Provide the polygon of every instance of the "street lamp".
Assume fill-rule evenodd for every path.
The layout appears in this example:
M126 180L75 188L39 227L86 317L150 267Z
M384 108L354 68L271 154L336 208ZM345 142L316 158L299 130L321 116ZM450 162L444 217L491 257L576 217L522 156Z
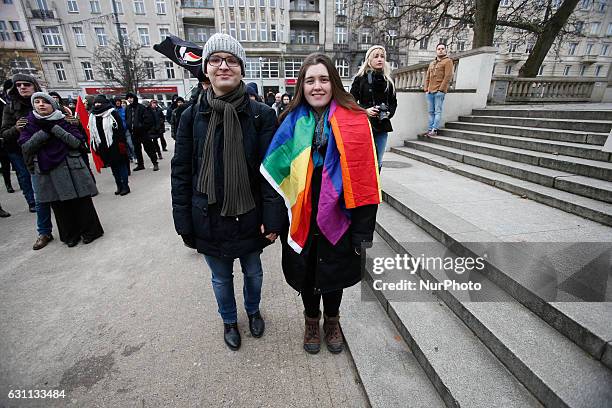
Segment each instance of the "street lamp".
M258 58L259 62L259 73L261 86L260 90L261 88L262 96L264 93L264 89L262 73L262 68L263 58L261 57Z

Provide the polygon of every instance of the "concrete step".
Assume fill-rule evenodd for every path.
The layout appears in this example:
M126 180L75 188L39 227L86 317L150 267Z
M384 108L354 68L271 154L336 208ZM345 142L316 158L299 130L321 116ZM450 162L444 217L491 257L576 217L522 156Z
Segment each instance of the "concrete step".
M447 407L460 407L489 408L494 406L515 407L542 407L538 401L508 370L495 356L444 303L429 293L424 293L422 301L390 301L380 292L376 290L375 295L434 386ZM377 244L377 256L390 257L396 254L386 245ZM403 401L404 406L411 406L412 397ZM366 281L371 276L367 274Z
M378 301L362 301L362 290L367 291L368 287L364 285L345 289L342 301L342 331L362 384L368 397L371 407L376 408L406 408L406 401L410 401L410 407L419 408L444 408L445 404L413 354Z
M467 122L506 125L528 127L532 127L570 130L586 132L609 133L612 126L612 121L581 120L563 119L530 118L498 116L480 116L472 115L470 116L460 116L458 121Z
M440 156L471 165L479 167L549 187L601 201L610 202L612 186L610 182L577 175L570 173L504 159L497 158L484 154L476 153L432 143L406 141L405 145L410 148Z
M556 279L558 290L551 295L536 288L541 282L541 273L533 274L532 254L524 255L525 245L516 250L512 243L501 259L494 248L501 243L532 242L527 248L556 251L548 242L570 243L564 244L562 253L554 252L545 255L552 262L561 262L558 258L572 255L576 260L585 258L581 252L577 256L571 242L589 242L593 248L608 242L612 232L612 228L600 226L589 221L531 201L522 199L494 188L398 155L391 152L386 159L404 163L407 167L389 168L382 172L384 201L435 239L461 256L486 258L485 276L547 323L576 344L595 359L612 369L609 359L612 339L612 302L548 302L543 299L570 299L561 290L567 271L563 268L556 271L562 279ZM423 241L422 236L404 237L402 243ZM612 289L609 281L605 298L610 297ZM470 191L468 195L458 195L458 191ZM585 252L584 245L577 250ZM536 269L543 270L538 263ZM538 242L548 243L538 246Z
M540 128L503 125L496 125L484 123L460 122L445 122L445 128L452 129L461 129L471 131L482 132L513 136L534 138L555 141L589 144L590 145L603 146L608 136L608 133L591 133L587 132Z
M477 165L462 163L433 154L404 147L391 149L391 152L440 168L496 187L503 190L564 211L607 225L612 226L612 206L593 199L567 192L568 190L577 189L576 185L560 186L567 190L562 191L556 188L548 187L518 178L503 174L497 171L492 171ZM579 188L587 188L588 185L584 184ZM493 163L494 167L500 164ZM482 163L477 161L481 165L489 162ZM561 178L557 180L565 180Z
M449 129L445 128L439 130L439 135L450 137L510 147L517 148L552 154L564 155L574 157L606 162L612 161L612 154L608 152L603 152L601 146L592 145L581 143L565 142L544 140L535 138L501 135L494 133L460 129Z
M524 149L507 147L488 143L477 142L440 136L430 138L426 138L426 142L414 142L408 141L405 143L419 143L440 145L464 151L482 154L499 158L532 165L577 175L600 179L606 181L612 181L612 163L585 159L568 156L536 152Z
M533 118L567 119L584 120L597 120L612 121L612 110L556 110L552 109L548 110L540 109L518 109L506 108L502 109L496 108L488 108L484 109L476 109L472 111L472 115L491 116L520 117Z
M517 302L481 274L471 272L469 280L481 283L487 294L474 293L467 298L465 292L452 290L440 290L435 293L478 337L515 376L529 390L546 406L563 407L581 407L604 406L612 397L612 371L594 359L578 346L549 325L524 306ZM407 254L414 257L454 257L451 251L409 220L388 204L382 204L377 215L377 230L396 254ZM449 278L448 273L442 270L424 268L417 273L422 281L441 282ZM369 256L390 256L380 253L376 243ZM381 295L393 299L397 298L397 294L380 291ZM397 278L386 276L384 282L394 282ZM459 275L454 276L459 281L466 281ZM385 275L374 275L378 278Z

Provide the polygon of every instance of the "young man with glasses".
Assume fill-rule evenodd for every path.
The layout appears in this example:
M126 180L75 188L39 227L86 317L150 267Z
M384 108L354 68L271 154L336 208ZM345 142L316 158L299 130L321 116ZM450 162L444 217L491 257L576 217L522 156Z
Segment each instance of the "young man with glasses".
M446 45L440 42L436 48L436 52L437 56L435 60L430 63L426 75L424 89L428 105L428 110L429 116L427 136L432 137L436 136L440 123L445 96L448 91L449 85L453 76L453 63L451 59L447 57Z
M34 250L43 249L53 238L52 234L51 211L49 203L37 203L32 185L33 169L33 163L25 163L17 141L21 132L28 123L26 117L33 109L30 97L33 93L42 91L36 79L29 75L23 74L15 74L12 79L14 86L7 92L10 100L4 109L2 117L2 124L0 130L0 141L17 173L18 181L29 207L30 212L36 212L38 236L33 246Z
M199 100L182 114L176 137L175 154L172 160L172 203L175 228L187 246L202 253L212 273L212 284L221 317L224 324L224 341L231 350L237 350L242 343L237 325L237 314L232 272L235 259L239 258L244 276L244 300L251 334L256 338L263 336L265 325L259 309L263 276L260 255L264 247L274 242L280 232L285 215L284 202L259 172L261 161L276 130L276 116L273 110L264 104L249 100L243 80L245 52L239 42L225 34L214 34L206 43L203 50L203 71L212 83Z

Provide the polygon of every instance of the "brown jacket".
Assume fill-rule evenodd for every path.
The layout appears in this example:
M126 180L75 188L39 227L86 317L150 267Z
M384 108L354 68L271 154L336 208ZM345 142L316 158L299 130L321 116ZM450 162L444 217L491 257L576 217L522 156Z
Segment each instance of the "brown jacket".
M452 80L453 74L453 63L451 59L446 56L439 60L437 58L431 62L428 68L425 80L424 91L433 93L439 91L447 93L450 81Z

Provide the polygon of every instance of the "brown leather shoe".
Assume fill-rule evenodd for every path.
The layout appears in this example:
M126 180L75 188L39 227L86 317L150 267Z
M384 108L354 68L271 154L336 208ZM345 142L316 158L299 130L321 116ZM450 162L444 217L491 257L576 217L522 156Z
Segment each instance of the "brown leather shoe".
M320 350L320 345L321 343L319 321L320 322L321 315L320 312L318 318L310 318L304 314L305 318L304 350L311 354L317 354Z
M44 248L50 242L54 239L52 235L39 235L36 241L33 246L33 250L38 250Z
M324 322L323 326L325 335L325 340L328 349L331 353L335 354L340 353L343 349L343 338L339 323L339 316L334 317L330 317L326 315L324 317Z

